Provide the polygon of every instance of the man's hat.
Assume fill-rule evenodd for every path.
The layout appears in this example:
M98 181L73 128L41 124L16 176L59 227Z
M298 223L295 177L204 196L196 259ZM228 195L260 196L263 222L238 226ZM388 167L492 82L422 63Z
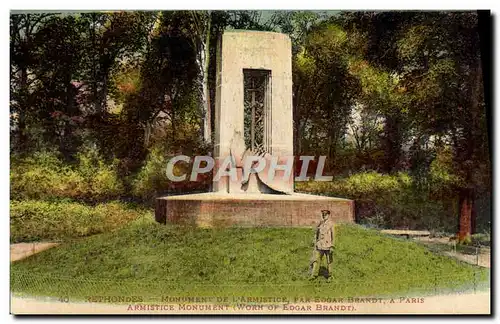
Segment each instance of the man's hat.
M330 211L328 210L321 210L322 213L328 213L326 214L330 215Z

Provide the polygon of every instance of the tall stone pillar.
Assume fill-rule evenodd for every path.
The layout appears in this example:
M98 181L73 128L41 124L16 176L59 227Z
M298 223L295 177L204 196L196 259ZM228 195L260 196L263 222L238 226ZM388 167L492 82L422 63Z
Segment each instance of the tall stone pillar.
M288 158L293 157L293 130L292 97L291 42L288 36L280 33L253 31L226 31L219 41L217 57L217 79L215 117L214 156L216 160L215 175L218 171L218 167L231 153L231 148L235 147L235 138L239 136L243 138L249 126L245 126L245 90L244 81L245 73L257 72L266 77L266 95L264 99L263 134L264 147L268 154L278 159L278 165L285 164ZM241 184L241 168L237 172L238 177L237 181L232 181L229 176L222 177L219 181L214 181L213 192L240 193L245 192ZM275 179L271 182L273 187L285 192L293 192L293 171L288 178L283 178L284 171L278 171L275 175ZM267 169L260 177L266 182ZM256 181L254 176L250 181Z

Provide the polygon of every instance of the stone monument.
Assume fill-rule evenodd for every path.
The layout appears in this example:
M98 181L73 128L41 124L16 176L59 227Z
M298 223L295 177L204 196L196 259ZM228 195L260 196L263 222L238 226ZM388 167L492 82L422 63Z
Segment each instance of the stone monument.
M208 193L159 197L156 202L155 219L161 223L179 223L200 226L310 226L316 224L322 209L330 209L332 221L354 222L354 204L353 200L294 193L293 152L292 80L291 57L291 43L288 36L280 33L253 31L226 31L219 40L217 55L217 80L215 112L214 156L215 160L214 175L213 190Z

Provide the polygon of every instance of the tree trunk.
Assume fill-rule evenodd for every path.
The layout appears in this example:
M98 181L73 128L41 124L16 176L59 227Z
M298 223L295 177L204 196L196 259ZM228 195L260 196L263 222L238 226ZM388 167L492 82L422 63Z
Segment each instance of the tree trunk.
M17 139L17 145L18 149L22 152L26 150L27 146L27 142L28 140L26 132L26 125L25 116L24 112L20 111L18 114L17 119L17 130L18 134Z
M478 29L481 61L480 59L481 76L484 85L484 80L491 80L492 80L490 66L492 66L491 59L492 52L490 48L493 38L492 33L493 19L491 13L487 10L478 12ZM485 86L483 89L486 118L486 121L493 121L492 110L491 102L493 102L491 94L491 87ZM487 142L488 144L488 153L490 164L492 160L492 136L488 136ZM494 122L487 122L486 125L488 134L493 134L492 127Z
M337 145L339 140L339 136L338 131L334 125L330 131L328 143L328 160L325 164L325 171L331 172L334 171L335 165L336 165Z
M302 128L300 124L300 120L296 120L295 124L296 124L293 130L294 132L294 154L296 155L300 155L302 152L302 143L301 132Z
M460 211L458 236L459 242L470 242L470 236L473 232L476 222L475 218L476 214L474 211L474 196L473 169L477 161L476 151L482 140L478 134L481 127L481 109L479 104L482 87L482 71L480 58L478 57L471 71L469 85L471 89L469 117L470 119L467 124L468 128L464 139L465 141L464 149L465 149L463 160L465 175L465 186L469 187L459 189L459 205Z
M459 209L460 211L459 222L458 241L461 243L465 243L470 242L470 236L472 232L472 221L473 199L473 193L472 189L468 188L463 188L459 190Z
M201 101L200 103L202 116L201 129L202 135L205 143L210 143L212 139L211 138L211 120L210 99L209 84L208 80L209 64L210 60L209 59L211 20L210 14L209 12L207 28L205 31L206 35L200 35L201 41L201 45L200 50L198 54L199 76L199 84L201 84Z
M203 115L203 138L206 143L211 143L211 119L210 100L209 96L208 77L208 71L205 71L203 77L202 95Z
M176 127L176 118L175 107L172 103L171 114L171 120L172 138L175 139L176 137L176 132L177 134Z
M477 233L477 216L476 205L475 203L476 199L475 192L473 192L471 196L472 205L471 206L471 234Z
M144 132L144 141L143 145L144 149L147 149L149 147L151 134L152 128L152 121L151 123L148 119L145 123Z
M401 117L399 111L391 114L386 115L385 128L385 135L383 139L383 143L385 154L384 168L384 172L389 173L394 172L397 168L401 153L401 134L400 129Z
M300 97L300 85L298 86L294 86L293 89L292 105L293 115L293 142L294 152L297 156L301 153L300 148L300 127L301 117L299 114L298 105L299 107Z
M18 113L17 120L18 144L20 151L24 151L28 145L28 137L26 131L27 126L26 123L26 115L25 111L29 108L27 107L28 103L28 84L27 86L28 80L28 75L26 67L21 67L21 78L20 82L21 94L21 99L19 103L19 108L17 112Z
M101 97L101 112L103 112L107 111L107 105L108 87L108 72L106 71L103 78L103 87Z

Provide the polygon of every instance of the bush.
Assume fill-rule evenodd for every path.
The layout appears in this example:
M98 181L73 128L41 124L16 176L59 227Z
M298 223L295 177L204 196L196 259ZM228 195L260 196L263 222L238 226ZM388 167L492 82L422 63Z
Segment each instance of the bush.
M471 236L471 240L474 245L478 245L489 246L491 245L491 237L490 233L477 233L479 234L474 234Z
M317 182L313 181L296 183L296 190L305 191L311 193L330 196L334 195L340 197L352 199L357 199L366 198L366 196L375 196L383 194L397 194L405 191L412 187L412 179L407 174L401 173L394 176L381 174L374 172L362 172L346 178L334 180L333 182Z
M81 196L87 191L86 184L82 176L67 166L64 165L55 153L47 152L37 152L32 156L22 159L14 159L11 164L10 178L11 190L11 199L42 199L52 197L57 197L76 198Z
M135 219L140 216L143 212L129 208L122 204L117 202L112 202L104 204L100 204L94 207L72 202L63 201L53 202L30 200L24 201L10 201L11 243L20 242L46 240L54 240L58 241L67 239L87 236L112 231Z
M118 175L118 166L119 162L116 158L109 164L104 162L104 161L95 150L89 149L82 152L77 155L78 161L78 172L85 180L88 185L88 190L87 194L94 200L94 196L98 200L105 200L117 198L124 194L124 186Z
M137 174L126 177L119 174L119 161L115 159L107 163L98 153L95 149L86 148L76 155L76 162L72 164L62 162L61 158L55 153L49 152L38 152L28 157L12 159L10 176L11 188L11 199L17 200L32 199L50 200L66 198L88 202L101 202L125 198L136 198L145 203L151 203L155 197L168 193L189 193L209 190L211 183L211 174L201 174L197 181L188 181L192 166L185 163L176 163L174 167L174 175L187 174L187 181L173 182L166 177L166 169L169 157L166 149L159 146L152 148L142 167Z
M364 172L330 182L301 182L296 184L296 190L308 193L346 198L355 200L356 218L359 223L378 228L401 228L455 231L457 210L454 197L449 197L445 199L434 200L430 194L424 190L419 190L410 176L405 173L399 173L395 175L380 174L375 172Z
M167 165L169 158L162 148L157 147L152 149L148 155L144 165L132 181L132 193L134 197L138 197L144 202L151 203L154 198L163 194L170 193L176 193L180 194L207 191L211 183L211 175L207 173L199 175L197 181L190 181L190 173L192 169L192 163L188 164L184 163L176 163L172 172L176 175L187 174L186 180L181 182L173 182L169 180L166 174Z
M29 157L21 159L12 159L10 177L11 189L11 199L43 199L64 198L79 199L89 201L102 201L119 198L125 192L123 183L118 177L116 160L107 165L94 150L86 150L77 155L77 163L72 165L63 163L61 159L54 153L48 152L38 152Z
M156 196L157 192L165 191L168 190L169 180L166 175L166 171L167 159L160 149L153 149L148 155L145 163L132 182L132 193L135 197L139 197L144 201L150 200ZM176 164L177 167L180 164Z

